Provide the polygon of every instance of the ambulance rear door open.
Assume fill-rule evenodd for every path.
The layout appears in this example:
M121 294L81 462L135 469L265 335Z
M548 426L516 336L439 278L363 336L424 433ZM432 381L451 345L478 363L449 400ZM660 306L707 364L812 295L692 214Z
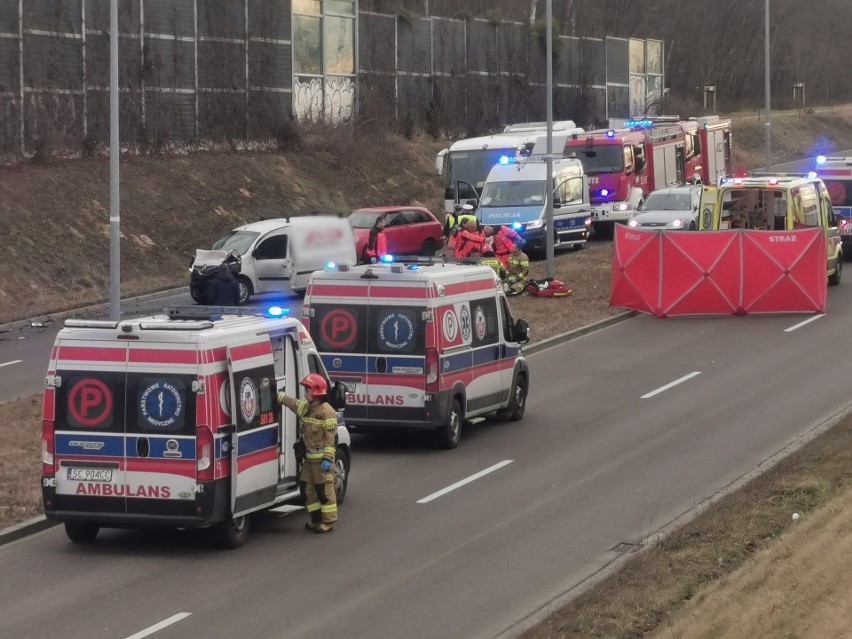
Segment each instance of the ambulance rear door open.
M281 413L278 409L275 396L275 370L271 343L269 340L227 347L230 388L230 401L234 429L231 436L231 513L234 518L269 505L275 501L279 472L279 418Z
M709 186L703 186L701 193L699 223L698 230L718 230L720 227L720 209L718 201L719 190L715 187Z
M299 397L299 382L305 373L298 368L299 359L297 351L298 347L296 330L282 335L271 336L276 384L276 391L283 390L289 397ZM295 484L298 479L298 470L293 445L296 441L297 433L297 415L286 407L280 406L278 417L281 423L279 450L279 481L288 484Z

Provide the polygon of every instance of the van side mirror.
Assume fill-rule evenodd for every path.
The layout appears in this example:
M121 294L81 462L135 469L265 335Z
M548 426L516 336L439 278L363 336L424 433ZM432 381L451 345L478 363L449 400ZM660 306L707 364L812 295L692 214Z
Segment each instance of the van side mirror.
M529 334L531 329L529 324L526 320L521 319L517 320L513 329L513 336L518 343L524 344L529 342Z
M560 199L556 197L553 201L553 205L552 205L554 209L557 209L561 208L562 204Z
M330 405L336 410L340 411L346 407L346 385L342 382L337 381L333 384L327 400Z

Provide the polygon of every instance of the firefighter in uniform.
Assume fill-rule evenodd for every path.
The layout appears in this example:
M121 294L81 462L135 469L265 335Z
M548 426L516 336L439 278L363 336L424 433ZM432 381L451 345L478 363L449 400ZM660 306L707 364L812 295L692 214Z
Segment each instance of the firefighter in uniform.
M334 486L334 470L336 449L337 413L325 400L328 390L328 383L320 374L310 373L300 383L305 389L305 400L288 397L282 390L278 394L278 402L293 411L298 416L300 436L297 446L302 446L304 458L300 473L300 480L306 496L306 507L309 519L304 528L319 533L331 532L337 519L337 507Z
M508 289L507 294L512 295L520 295L525 289L529 280L529 259L519 246L515 245L507 262L507 266L508 278L507 276Z

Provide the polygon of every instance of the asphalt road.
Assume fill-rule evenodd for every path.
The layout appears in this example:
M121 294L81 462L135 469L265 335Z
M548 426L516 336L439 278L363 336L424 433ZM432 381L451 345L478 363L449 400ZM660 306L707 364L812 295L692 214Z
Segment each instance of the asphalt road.
M460 447L452 452L435 450L424 437L385 438L354 435L352 477L339 524L331 536L311 536L302 530L303 514L258 516L248 545L235 552L217 551L203 531L146 532L104 530L92 546L72 546L58 527L0 546L0 637L61 636L66 639L214 638L235 636L309 638L341 634L358 638L509 638L574 589L617 565L625 553L694 511L695 507L847 409L850 362L832 355L847 334L852 288L848 282L829 289L827 314L659 319L642 316L530 355L531 387L526 418L520 423L486 423L467 428ZM0 346L0 399L38 391L57 323L45 328L24 328L4 334ZM127 314L146 313L168 303L188 303L188 299L158 299L148 308L124 309Z
M202 532L103 531L93 546L74 546L57 527L0 547L0 636L84 639L232 637L326 637L331 633L364 638L464 638L512 636L526 617L621 558L620 545L640 543L807 432L815 424L847 407L850 365L841 358L827 358L847 332L852 286L830 288L827 314L660 320L643 316L530 355L532 385L526 417L521 423L486 423L468 428L458 450L438 451L426 439L355 436L352 481L335 533L317 537L302 531L303 515L261 516L246 547L234 552L217 551Z

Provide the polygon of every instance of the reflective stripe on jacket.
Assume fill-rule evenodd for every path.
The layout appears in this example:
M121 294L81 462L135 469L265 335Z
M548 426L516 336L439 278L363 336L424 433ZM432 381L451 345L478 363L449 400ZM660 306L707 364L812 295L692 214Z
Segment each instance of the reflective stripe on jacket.
M305 445L307 462L321 462L324 458L334 462L336 449L337 413L327 402L311 406L307 401L284 396L281 400L282 405L286 406L299 417L301 436Z

